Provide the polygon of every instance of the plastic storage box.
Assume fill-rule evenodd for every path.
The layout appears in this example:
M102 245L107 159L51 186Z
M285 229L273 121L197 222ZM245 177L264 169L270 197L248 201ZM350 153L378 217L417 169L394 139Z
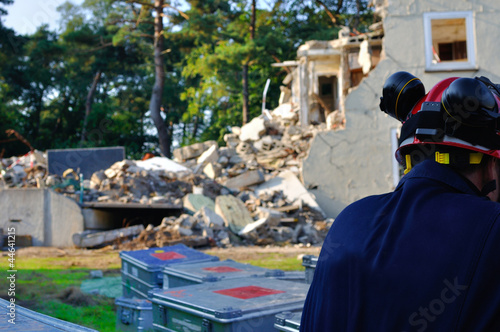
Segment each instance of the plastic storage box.
M132 299L121 297L115 300L117 320L116 321L116 330L125 332L146 331L153 331L152 305L151 301L144 299Z
M163 278L162 269L166 266L183 263L199 263L211 261L219 261L218 257L205 254L182 244L178 244L173 246L143 250L131 251L123 251L119 253L122 261L122 269L121 273L122 277L123 292L123 296L127 298L137 297L147 299L147 293L154 288L162 288L163 282Z
M0 331L17 331L24 332L28 331L55 332L63 331L66 332L99 332L96 330L92 329L61 320L29 310L9 301L0 298L0 313L1 317L0 322Z
M178 264L163 268L163 289L164 289L208 282L213 282L231 279L254 277L277 277L284 276L284 272L280 270L272 270L264 268L236 262L232 260L225 260L223 261L209 262L197 264Z
M307 284L311 284L313 279L316 266L318 261L318 257L313 255L304 255L303 258L302 264L305 268L305 280Z
M300 328L300 324L302 315L302 311L298 312L291 312L283 312L275 316L275 322L274 326L278 331L295 332L299 332Z
M270 278L257 278L234 279L179 287L164 290L155 290L151 292L151 300L153 304L153 325L156 331L205 331L216 332L257 331L261 332L274 331L275 315L284 311L297 311L302 309L309 285Z

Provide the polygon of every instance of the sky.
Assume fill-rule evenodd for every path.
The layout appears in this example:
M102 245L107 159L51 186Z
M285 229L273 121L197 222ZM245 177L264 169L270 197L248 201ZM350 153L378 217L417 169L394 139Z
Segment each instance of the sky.
M8 12L8 15L3 18L4 25L15 30L19 34L33 34L39 26L45 23L49 24L50 30L57 30L59 26L59 14L57 11L57 7L67 1L65 0L14 0L14 4L5 6L5 8ZM266 7L266 0L259 0L257 6L258 7ZM71 0L72 3L77 4L83 3L83 0Z
M5 6L8 13L3 19L4 25L15 30L18 34L30 34L36 31L37 28L44 23L49 24L50 30L55 30L58 28L59 18L59 14L56 8L67 0L14 0L14 4ZM81 4L84 0L72 0L71 2L77 4Z

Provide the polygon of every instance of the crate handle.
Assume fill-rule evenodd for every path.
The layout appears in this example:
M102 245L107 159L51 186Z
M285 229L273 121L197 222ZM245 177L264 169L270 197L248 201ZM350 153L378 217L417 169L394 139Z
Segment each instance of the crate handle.
M131 310L126 309L122 309L121 314L121 322L125 325L129 325L132 323L131 318L132 318L132 314Z
M212 332L212 324L208 319L204 318L202 321L202 328L201 332Z

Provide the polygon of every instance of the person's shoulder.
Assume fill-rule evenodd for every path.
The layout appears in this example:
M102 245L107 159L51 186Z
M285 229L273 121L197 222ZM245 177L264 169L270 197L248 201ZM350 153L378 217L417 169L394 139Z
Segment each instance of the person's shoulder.
M389 193L374 195L367 196L356 201L348 205L343 210L339 215L339 218L343 214L362 213L366 213L375 209L377 209L387 201L395 193L391 192Z

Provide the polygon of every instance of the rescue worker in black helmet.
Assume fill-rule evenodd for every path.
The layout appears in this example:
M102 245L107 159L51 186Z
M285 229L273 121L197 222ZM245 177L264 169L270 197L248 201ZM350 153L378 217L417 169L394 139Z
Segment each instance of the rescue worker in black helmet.
M390 76L385 83L379 108L403 123L396 157L403 166L405 174L393 192L362 199L348 206L335 220L324 242L303 310L300 330L306 332L333 331L500 331L500 206L499 202L500 150L499 120L500 88L486 78L448 78L436 84L426 95L422 81L406 72L399 72Z

